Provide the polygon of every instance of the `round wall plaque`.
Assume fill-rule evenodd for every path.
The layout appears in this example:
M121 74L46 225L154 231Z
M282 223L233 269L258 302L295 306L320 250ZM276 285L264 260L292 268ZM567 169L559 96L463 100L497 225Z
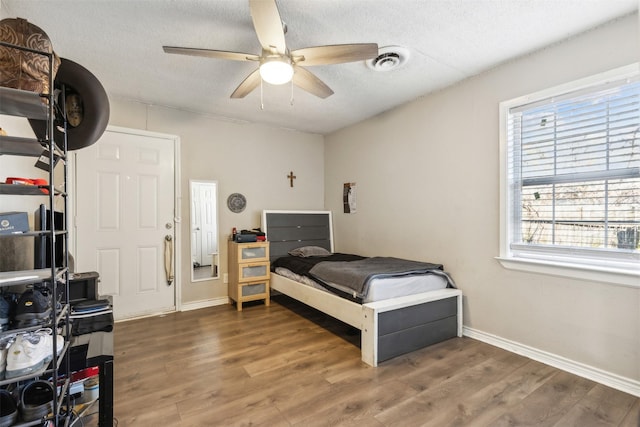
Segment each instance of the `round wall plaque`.
M234 193L228 196L227 205L230 210L235 213L239 213L243 211L246 206L246 198L242 194L238 193Z

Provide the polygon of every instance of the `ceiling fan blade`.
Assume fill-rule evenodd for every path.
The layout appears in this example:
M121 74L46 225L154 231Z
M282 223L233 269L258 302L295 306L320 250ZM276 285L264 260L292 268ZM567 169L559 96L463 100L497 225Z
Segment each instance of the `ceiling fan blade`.
M378 45L374 43L364 43L362 44L351 44L331 45L303 48L294 51L290 54L295 62L304 61L304 66L308 66L343 63L370 59L378 56ZM302 56L305 59L297 59Z
M251 15L256 33L259 41L263 49L270 52L276 51L277 53L286 54L286 48L283 24L275 0L250 0L249 2Z
M232 94L230 98L243 98L256 88L261 82L261 77L258 69L257 69L251 73L245 79L235 90Z
M172 54L178 54L196 56L212 58L234 60L240 61L247 60L252 60L256 61L260 60L258 55L244 53L215 50L167 46L163 46L164 52Z
M312 73L304 68L296 65L292 81L295 85L312 94L321 98L326 98L334 93L333 90Z

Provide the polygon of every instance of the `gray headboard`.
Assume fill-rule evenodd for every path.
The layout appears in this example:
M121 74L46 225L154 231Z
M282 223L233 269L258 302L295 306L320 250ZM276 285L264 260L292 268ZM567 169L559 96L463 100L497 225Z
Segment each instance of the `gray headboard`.
M270 257L271 261L288 254L289 250L304 246L319 246L333 252L333 236L331 211L300 211L264 210L262 216L262 230L266 233L267 239L270 243Z

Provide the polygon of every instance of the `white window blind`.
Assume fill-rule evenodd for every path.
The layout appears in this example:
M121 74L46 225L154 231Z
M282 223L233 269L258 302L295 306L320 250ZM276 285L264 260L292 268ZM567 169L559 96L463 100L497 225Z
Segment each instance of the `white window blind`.
M507 112L508 163L507 168L508 180L509 220L508 247L514 257L557 258L585 263L638 262L640 251L640 82L637 78L621 80L556 95L521 105L511 105Z

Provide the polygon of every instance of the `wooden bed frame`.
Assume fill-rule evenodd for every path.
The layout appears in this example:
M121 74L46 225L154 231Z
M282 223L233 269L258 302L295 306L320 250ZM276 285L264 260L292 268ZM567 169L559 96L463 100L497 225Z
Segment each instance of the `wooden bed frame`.
M462 337L462 291L449 288L369 303L359 304L331 293L301 284L293 280L271 273L270 289L280 292L321 311L341 321L361 330L361 355L363 362L374 367L383 361L456 336ZM333 252L332 220L330 211L287 211L265 210L262 216L262 229L267 233L267 239L270 243L270 260L287 255L289 250L303 246L321 246Z

